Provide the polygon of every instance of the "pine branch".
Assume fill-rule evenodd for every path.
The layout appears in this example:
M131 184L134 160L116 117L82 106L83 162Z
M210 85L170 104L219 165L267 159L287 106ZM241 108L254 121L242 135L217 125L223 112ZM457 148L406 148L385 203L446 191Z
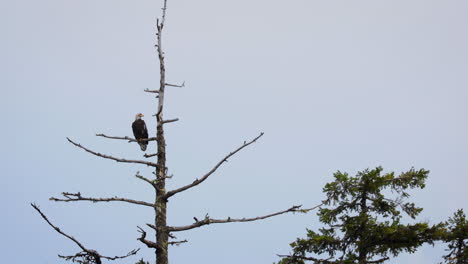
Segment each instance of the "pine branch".
M378 260L370 261L366 261L367 264L374 264L383 263L385 261L390 259L389 257L385 257L383 258L382 258Z
M70 139L67 136L67 140L74 145L96 156L101 157L107 159L113 160L118 162L127 163L131 163L142 164L153 167L157 167L157 164L151 162L138 160L130 160L119 158L114 157L107 155L102 154L91 150L79 144L74 142Z
M343 261L331 261L328 259L319 259L312 257L301 256L289 255L276 255L283 258L294 259L302 260L313 261L314 263L315 264L345 264L345 262Z
M234 151L225 156L222 160L215 165L213 169L212 169L207 173L199 179L197 179L190 184L184 186L174 190L170 191L167 192L165 196L166 199L180 192L184 191L193 187L196 186L204 181L218 169L223 163L228 161L228 159L246 147L252 144L258 140L258 139L264 135L263 131L261 134L249 142L244 141L244 144L238 148Z

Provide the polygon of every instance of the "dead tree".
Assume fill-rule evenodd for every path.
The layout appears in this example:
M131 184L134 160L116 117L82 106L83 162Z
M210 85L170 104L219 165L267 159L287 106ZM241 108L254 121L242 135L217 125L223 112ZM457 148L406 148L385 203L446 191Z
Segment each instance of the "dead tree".
M307 212L317 207L306 209L302 209L300 205L296 205L281 211L251 218L237 218L213 219L208 214L202 219L194 218L194 222L183 226L169 226L166 220L167 203L172 196L197 186L205 181L219 169L230 158L262 137L264 133L261 133L250 141L244 141L242 145L225 156L209 171L192 182L172 190L166 191L166 180L173 177L167 174L168 170L166 163L166 143L164 129L166 124L178 121L178 119L164 119L165 92L167 87L184 87L185 83L178 85L167 82L166 77L165 60L162 43L163 32L166 19L167 0L164 0L162 10L162 18L157 20L156 49L159 61L160 75L159 89L155 90L147 89L143 91L156 96L157 104L155 117L157 122L155 137L150 137L146 141L155 141L157 146L156 153L143 155L147 160L133 160L115 157L94 151L67 138L70 143L79 148L98 157L124 163L130 163L146 165L154 168L154 177L150 178L137 174L135 177L151 185L155 192L155 198L153 202L139 201L134 199L115 197L105 198L85 197L80 192L76 193L63 192L60 198L53 197L49 199L57 202L76 202L80 201L101 202L122 202L149 207L154 211L155 217L153 223L146 223L147 227L155 230L155 240L148 239L146 231L142 227L138 227L140 235L137 239L147 247L155 250L156 264L168 264L168 245L186 244L187 240L175 240L174 233L189 230L207 225L236 222L251 222L291 212ZM94 250L90 250L86 248L74 238L64 233L50 223L46 217L37 207L32 205L41 215L56 231L75 242L83 251L79 253L65 258L74 261L79 258L92 263L101 263L101 259L113 260L121 257L110 258L102 256ZM131 142L137 142L134 138L126 136L122 137L97 134L96 136L103 137L108 139L123 140ZM139 250L133 250L123 258L135 254ZM156 161L147 161L154 157Z

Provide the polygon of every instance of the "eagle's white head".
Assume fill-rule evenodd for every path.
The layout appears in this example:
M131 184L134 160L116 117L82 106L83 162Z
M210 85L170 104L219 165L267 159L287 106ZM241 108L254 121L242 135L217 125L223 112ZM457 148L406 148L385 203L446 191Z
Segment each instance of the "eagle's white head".
M142 113L138 113L137 115L136 113L135 120L137 120L141 119L144 115Z

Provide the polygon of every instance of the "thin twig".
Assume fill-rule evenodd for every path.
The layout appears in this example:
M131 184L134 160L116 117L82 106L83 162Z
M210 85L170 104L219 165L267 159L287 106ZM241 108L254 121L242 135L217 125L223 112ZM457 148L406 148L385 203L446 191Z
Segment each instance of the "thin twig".
M184 231L200 227L206 225L217 223L221 223L242 222L250 222L264 219L283 214L291 212L301 212L303 211L299 208L302 206L298 205L300 206L293 206L290 208L285 210L270 214L262 216L251 218L246 218L236 219L228 217L227 219L212 219L207 214L203 220L199 220L196 218L194 218L195 221L196 222L190 225L174 227L168 226L167 229L170 232L175 232Z
M130 252L126 254L128 255L122 256L116 256L112 257L100 256L103 258L110 260L122 259L133 255L137 255L135 254L140 250L138 247L138 249L130 251Z
M244 148L252 144L258 140L258 139L264 135L263 131L261 134L249 142L243 142L245 143L234 151L225 156L222 160L215 165L213 169L212 169L207 173L199 179L194 180L191 184L186 185L177 189L172 190L167 192L165 196L166 199L180 192L184 191L197 185L203 182L204 181L211 175L225 162L231 157Z
M158 155L158 153L153 153L155 154L144 154L144 157L147 158L153 157Z
M298 212L304 213L308 213L308 212L316 209L321 207L323 204L323 203L320 204L315 206L307 209L299 209Z
M94 155L104 158L114 160L118 162L127 163L132 163L143 164L148 166L157 167L157 164L151 162L138 160L130 160L119 158L114 157L107 155L102 154L91 150L79 144L74 142L70 139L67 136L67 140L74 145Z
M185 87L185 81L180 85L176 85L167 83L165 84L166 86L175 87L181 88Z
M151 228L155 230L157 230L155 225L154 225L147 223L146 225Z
M178 246L183 243L187 243L189 241L187 240L184 240L180 241L171 241L167 243L170 245L174 245Z
M179 119L177 118L175 119L170 119L161 121L162 125L163 124L179 121Z
M144 181L148 183L154 187L155 189L156 187L156 182L149 179L140 175L138 171L135 176L135 177Z
M153 93L158 93L161 91L157 90L153 90L145 89L144 92Z
M164 4L162 10L163 11L162 16L161 29L163 28L165 21L166 16L167 4L167 0L164 0Z
M72 193L64 192L62 194L65 198L60 199L58 198L53 197L49 198L49 200L57 202L73 202L80 201L101 202L114 202L116 201L142 205L155 208L154 204L142 201L135 200L124 198L117 197L107 198L98 198L86 197L82 197L80 192L76 193Z

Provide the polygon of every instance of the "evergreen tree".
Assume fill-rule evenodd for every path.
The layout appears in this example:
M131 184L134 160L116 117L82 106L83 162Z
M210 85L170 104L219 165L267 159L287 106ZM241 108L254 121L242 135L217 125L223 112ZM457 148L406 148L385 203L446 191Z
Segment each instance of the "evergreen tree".
M321 222L327 225L316 232L309 229L306 238L297 240L291 244L294 253L290 255L280 255L284 257L278 264L302 264L308 261L315 263L325 264L344 263L349 264L382 263L389 259L389 256L395 256L402 252L413 252L424 243L433 243L435 235L439 233L441 225L430 226L426 223L405 224L401 222L402 218L402 212L414 219L422 210L406 200L409 196L407 190L415 188L424 188L429 171L423 169L419 170L412 169L397 176L393 173L382 173L382 167L360 172L354 177L350 177L347 173L338 172L334 174L335 180L325 185L323 190L326 195L326 199L318 213Z
M149 264L149 262L144 261L142 257L138 262L134 263L137 264Z
M463 209L460 209L446 222L447 230L446 234L443 240L448 243L448 248L449 254L443 256L445 263L452 264L468 264L468 249L467 245L466 240L468 240L468 222L464 213Z

